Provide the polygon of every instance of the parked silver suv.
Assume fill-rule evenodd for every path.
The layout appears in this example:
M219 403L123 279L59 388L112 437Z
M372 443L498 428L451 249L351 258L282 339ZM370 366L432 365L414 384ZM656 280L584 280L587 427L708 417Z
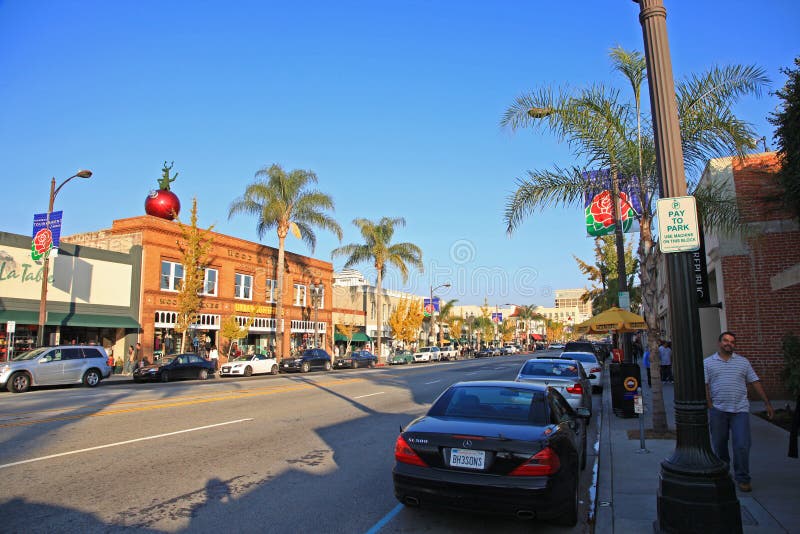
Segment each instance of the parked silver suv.
M38 386L82 383L89 387L96 387L103 378L109 377L112 371L107 362L108 357L103 347L90 345L68 345L64 346L44 347L20 353L9 362L0 363L0 388L7 387L9 391L16 393L28 391L31 386Z

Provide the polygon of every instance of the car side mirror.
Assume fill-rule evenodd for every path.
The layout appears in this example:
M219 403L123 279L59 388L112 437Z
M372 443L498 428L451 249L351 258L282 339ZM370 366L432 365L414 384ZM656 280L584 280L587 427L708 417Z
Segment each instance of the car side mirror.
M589 409L585 407L576 407L575 411L578 417L586 419L588 419L591 417L591 413Z
M591 380L591 379L595 379L598 377L594 374L589 374L587 378Z

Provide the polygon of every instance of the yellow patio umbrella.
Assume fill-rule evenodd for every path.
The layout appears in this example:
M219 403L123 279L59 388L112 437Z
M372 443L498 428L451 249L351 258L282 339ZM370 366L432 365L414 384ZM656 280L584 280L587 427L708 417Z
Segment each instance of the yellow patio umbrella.
M627 333L645 329L647 326L643 317L629 311L617 307L613 307L590 318L576 326L578 330L588 333L599 334L606 333L610 331L621 333Z

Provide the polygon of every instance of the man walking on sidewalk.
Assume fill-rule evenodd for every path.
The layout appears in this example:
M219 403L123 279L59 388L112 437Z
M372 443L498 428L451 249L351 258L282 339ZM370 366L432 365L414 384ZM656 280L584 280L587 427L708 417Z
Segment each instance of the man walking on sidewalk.
M729 433L732 438L734 477L740 490L744 492L751 491L749 468L749 452L751 442L749 420L749 404L747 396L747 384L752 384L754 388L766 405L768 417L772 419L774 411L757 376L748 360L735 352L735 335L730 332L723 332L719 337L719 351L704 360L705 379L712 447L716 455L730 465L730 458L728 445Z

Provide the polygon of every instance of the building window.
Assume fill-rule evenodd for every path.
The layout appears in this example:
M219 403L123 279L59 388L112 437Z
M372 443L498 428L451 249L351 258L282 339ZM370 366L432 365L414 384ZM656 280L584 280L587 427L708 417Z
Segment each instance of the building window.
M294 284L294 305L304 307L306 306L306 286L299 284Z
M247 300L252 300L252 292L253 276L251 275L236 273L235 276L235 298Z
M266 289L266 302L276 302L276 297L275 293L277 286L277 281L273 279L265 279Z
M184 276L183 266L179 263L168 261L162 261L161 280L160 290L171 291L178 291Z
M314 306L318 309L324 309L324 300L325 290L323 285L321 284L316 285L312 284L310 288L311 295L312 299L312 306Z
M204 282L202 294L206 296L217 296L218 288L218 271L215 269L206 268L205 273Z

